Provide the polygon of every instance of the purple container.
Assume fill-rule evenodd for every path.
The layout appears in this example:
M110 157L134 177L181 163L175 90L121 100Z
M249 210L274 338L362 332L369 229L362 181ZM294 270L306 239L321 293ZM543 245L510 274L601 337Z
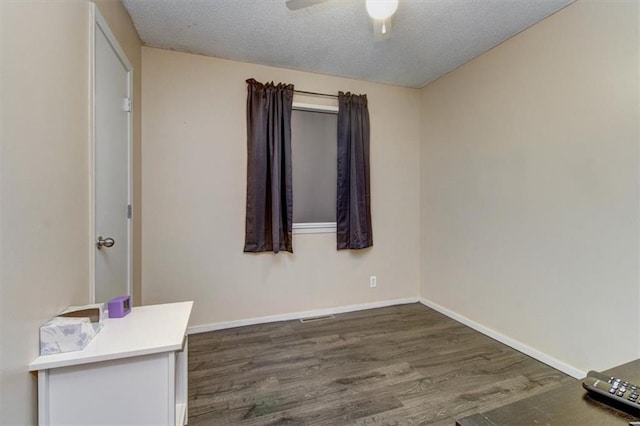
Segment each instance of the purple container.
M130 295L121 296L111 299L108 303L108 314L109 318L122 318L132 311L131 310Z

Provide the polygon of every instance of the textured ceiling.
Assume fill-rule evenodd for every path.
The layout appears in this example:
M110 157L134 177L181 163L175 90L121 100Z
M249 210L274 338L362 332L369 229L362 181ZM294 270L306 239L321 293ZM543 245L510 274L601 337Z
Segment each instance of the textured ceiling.
M386 40L374 42L372 19L368 17L363 0L342 1L332 0L297 11L290 11L282 0L123 0L144 43L150 46L254 63L411 87L421 87L571 3L574 0L401 0L392 21L392 36Z

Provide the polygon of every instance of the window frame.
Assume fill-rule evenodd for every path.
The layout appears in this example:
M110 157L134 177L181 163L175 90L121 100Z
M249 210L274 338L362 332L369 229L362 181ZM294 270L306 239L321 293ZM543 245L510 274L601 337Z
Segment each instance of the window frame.
M317 222L293 223L293 234L307 234L330 233L336 233L336 221L332 222ZM313 104L297 102L293 102L292 107L293 110L307 111L312 112L338 114L339 109L338 106Z

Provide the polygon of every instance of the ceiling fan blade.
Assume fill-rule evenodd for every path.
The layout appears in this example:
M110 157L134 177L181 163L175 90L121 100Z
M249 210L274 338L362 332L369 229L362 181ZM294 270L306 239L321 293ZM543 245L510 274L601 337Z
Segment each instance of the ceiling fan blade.
M286 5L289 9L293 11L301 9L315 5L326 1L328 0L288 0L287 2L286 0Z

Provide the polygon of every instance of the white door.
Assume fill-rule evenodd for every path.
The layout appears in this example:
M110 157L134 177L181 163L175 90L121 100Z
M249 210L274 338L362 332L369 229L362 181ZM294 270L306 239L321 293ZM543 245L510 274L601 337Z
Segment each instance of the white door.
M131 172L130 168L131 136L131 66L100 14L95 9L94 84L94 122L95 126L94 171L95 182L94 195L95 228L94 243L95 264L94 273L95 290L94 295L95 302L106 302L116 296L131 294L131 262L130 189Z

